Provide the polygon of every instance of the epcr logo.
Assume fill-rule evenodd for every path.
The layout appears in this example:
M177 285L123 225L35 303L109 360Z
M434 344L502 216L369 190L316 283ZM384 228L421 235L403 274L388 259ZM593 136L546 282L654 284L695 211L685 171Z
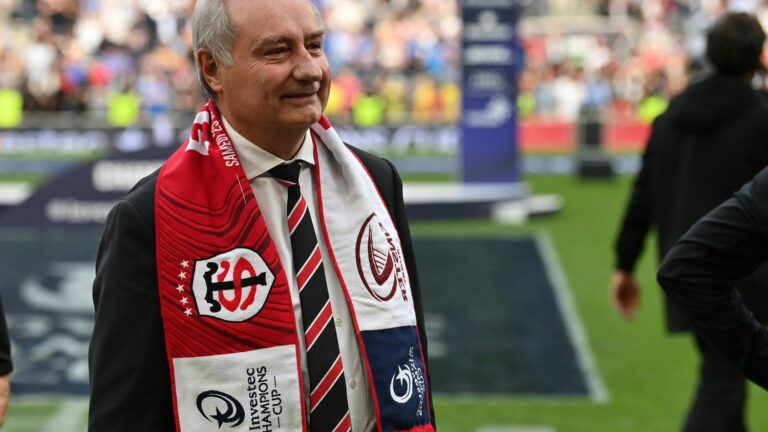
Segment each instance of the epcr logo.
M398 365L398 372L392 377L390 385L390 395L395 402L402 404L406 403L412 397L414 380L411 370L408 366L402 367ZM397 390L395 384L396 379L398 383Z
M219 429L226 423L230 429L238 426L243 422L245 415L242 405L233 397L225 393L214 390L209 390L198 395L196 402L198 410L203 416L207 420L211 422L216 421Z
M238 248L204 260L200 260L195 263L194 276L192 287L198 311L203 316L209 316L231 322L240 322L248 320L257 314L263 308L274 281L274 275L261 256L254 251L244 248Z
M416 414L422 417L426 392L426 382L421 369L417 361L417 355L413 346L408 351L408 359L406 363L397 365L397 372L394 373L390 382L390 395L393 401L400 404L407 404L416 394Z

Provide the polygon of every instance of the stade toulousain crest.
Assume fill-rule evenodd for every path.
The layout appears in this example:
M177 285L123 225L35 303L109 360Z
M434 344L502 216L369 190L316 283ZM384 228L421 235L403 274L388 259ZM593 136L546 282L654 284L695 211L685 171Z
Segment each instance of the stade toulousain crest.
M238 248L204 260L200 260L195 263L194 276L192 287L199 315L212 317L231 322L240 322L248 320L254 316L263 308L274 281L274 275L261 256L253 250L242 248Z
M389 301L395 296L399 288L403 301L407 302L406 277L404 262L401 252L396 246L395 240L380 221L377 213L372 213L365 221L358 234L356 245L356 257L358 273L364 285L373 298L381 302Z

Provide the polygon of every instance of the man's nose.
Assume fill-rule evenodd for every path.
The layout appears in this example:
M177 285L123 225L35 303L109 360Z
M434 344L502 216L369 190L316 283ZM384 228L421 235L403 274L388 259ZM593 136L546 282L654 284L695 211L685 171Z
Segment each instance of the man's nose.
M320 64L323 60L322 57L318 57L314 56L304 48L299 54L293 69L294 78L299 81L318 81L322 79L323 71Z

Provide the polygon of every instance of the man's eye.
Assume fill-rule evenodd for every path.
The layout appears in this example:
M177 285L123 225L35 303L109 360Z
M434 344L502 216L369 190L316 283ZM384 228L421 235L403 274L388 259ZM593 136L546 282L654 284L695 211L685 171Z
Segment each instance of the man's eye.
M288 50L285 48L281 48L272 48L266 51L266 54L269 55L279 55L284 53Z

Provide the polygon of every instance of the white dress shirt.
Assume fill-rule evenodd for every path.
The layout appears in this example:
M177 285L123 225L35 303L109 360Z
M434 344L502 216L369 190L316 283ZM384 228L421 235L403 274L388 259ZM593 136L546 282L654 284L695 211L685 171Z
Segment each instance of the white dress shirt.
M376 426L375 416L369 383L348 305L332 263L319 223L318 203L312 170L315 163L312 140L308 129L301 148L291 161L286 161L257 146L238 133L224 118L224 124L254 193L271 237L274 242L287 277L292 300L297 330L300 335L304 335L304 328L288 230L286 211L288 190L267 172L275 166L297 160L304 161L299 176L299 185L307 203L323 259L326 278L343 366L353 432L374 430ZM309 403L309 377L306 365L306 350L303 337L298 337L302 361L302 369L307 408Z

